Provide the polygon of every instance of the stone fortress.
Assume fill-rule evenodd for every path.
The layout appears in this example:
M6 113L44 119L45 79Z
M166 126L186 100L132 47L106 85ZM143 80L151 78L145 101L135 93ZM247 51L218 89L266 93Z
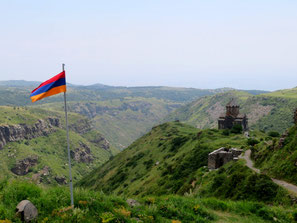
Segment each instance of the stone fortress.
M235 100L233 98L226 106L226 113L224 113L219 116L218 123L218 128L221 129L233 129L231 128L235 125L239 125L242 126L243 131L247 131L248 129L248 119L246 115L247 114L240 114L239 110L240 108L240 106L236 104Z

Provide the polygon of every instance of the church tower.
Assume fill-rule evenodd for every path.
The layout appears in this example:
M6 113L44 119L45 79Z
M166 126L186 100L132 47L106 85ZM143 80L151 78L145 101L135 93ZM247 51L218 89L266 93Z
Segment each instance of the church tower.
M226 116L228 116L237 117L239 114L239 107L240 109L239 104L238 106L233 98L226 106Z

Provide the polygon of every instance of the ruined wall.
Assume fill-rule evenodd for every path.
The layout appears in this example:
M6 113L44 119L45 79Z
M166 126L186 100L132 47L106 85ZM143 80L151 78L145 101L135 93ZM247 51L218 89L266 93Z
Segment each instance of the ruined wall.
M223 147L221 148L216 150L208 154L208 168L211 169L216 169L233 160L234 160L238 159L238 157L243 151L244 150L234 148L230 149L228 149Z

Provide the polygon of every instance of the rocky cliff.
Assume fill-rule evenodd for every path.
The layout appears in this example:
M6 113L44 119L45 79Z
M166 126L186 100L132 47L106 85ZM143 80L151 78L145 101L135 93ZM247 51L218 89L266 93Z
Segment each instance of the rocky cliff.
M0 150L9 142L13 142L22 140L35 138L41 136L45 136L55 131L55 127L60 127L60 123L59 119L55 118L49 118L45 120L41 119L33 125L22 124L14 125L1 125L0 128Z
M87 119L80 119L80 120L76 122L76 123L69 126L70 130L71 130L80 134L83 134L91 130L92 129L91 122Z

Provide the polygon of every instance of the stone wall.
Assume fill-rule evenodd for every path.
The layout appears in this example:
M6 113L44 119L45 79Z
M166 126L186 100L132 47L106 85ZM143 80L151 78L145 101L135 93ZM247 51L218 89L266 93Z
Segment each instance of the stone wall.
M223 147L222 147L208 154L208 168L211 169L216 169L233 160L237 160L238 156L242 153L243 150L234 148L230 149L228 149Z

